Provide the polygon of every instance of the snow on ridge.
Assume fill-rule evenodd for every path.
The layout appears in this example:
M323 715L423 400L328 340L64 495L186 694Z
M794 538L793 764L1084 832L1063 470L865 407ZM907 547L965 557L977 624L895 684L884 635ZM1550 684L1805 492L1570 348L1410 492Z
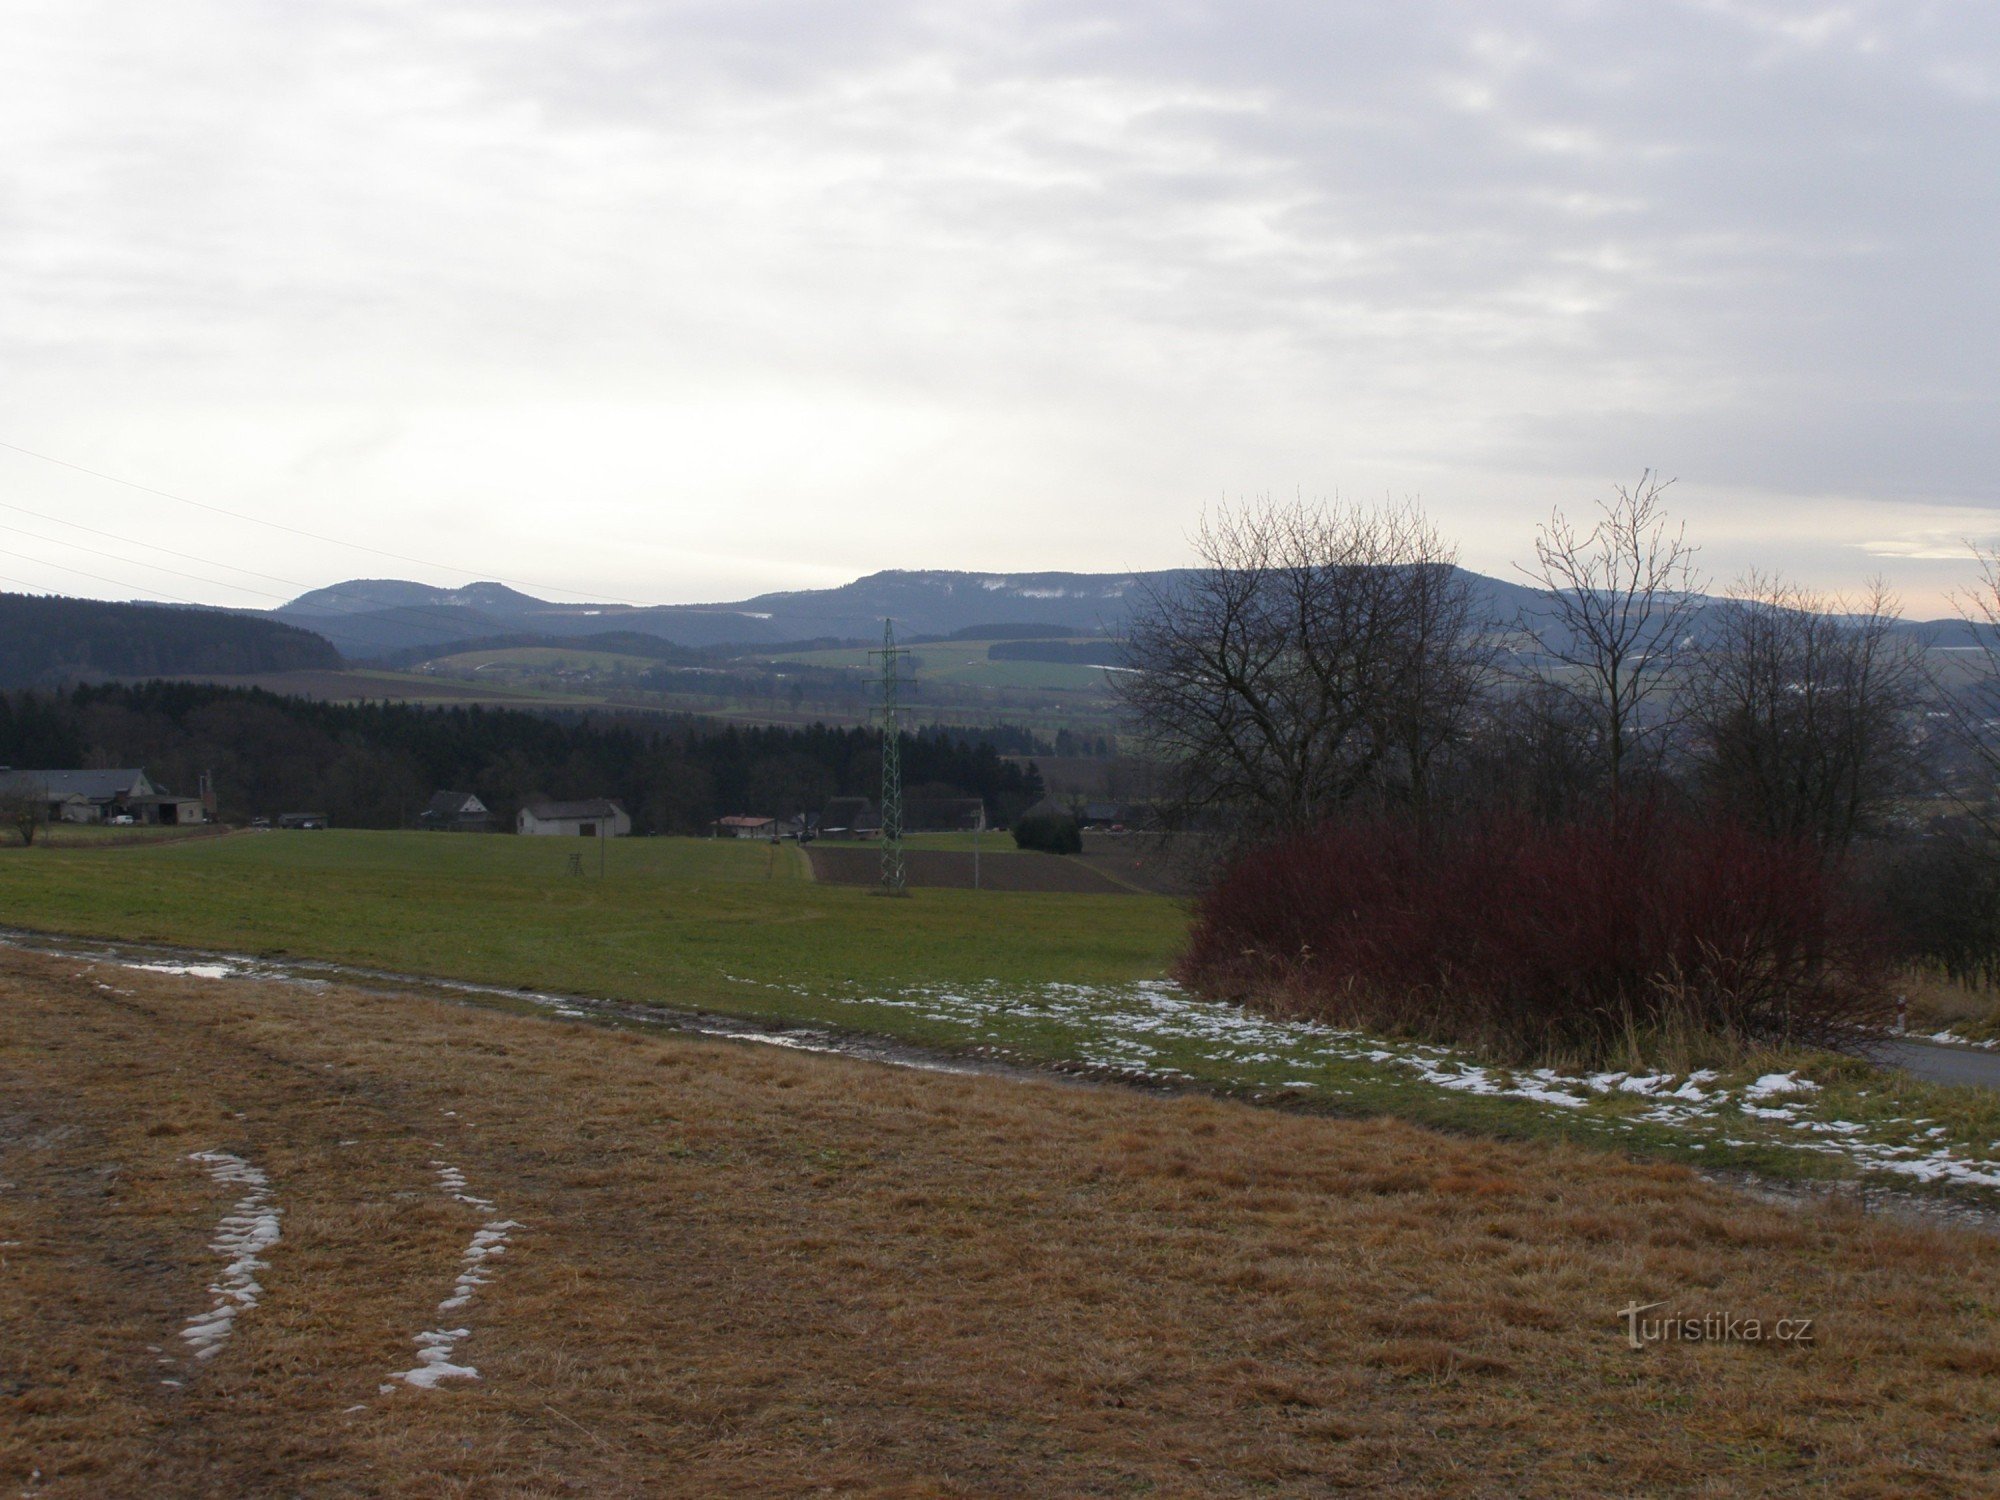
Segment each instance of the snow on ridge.
M214 1181L249 1189L218 1223L216 1235L209 1248L231 1257L219 1279L208 1287L215 1300L209 1311L191 1317L181 1335L197 1359L206 1361L216 1356L233 1332L236 1317L257 1305L264 1291L255 1274L267 1266L261 1255L279 1241L281 1209L271 1204L272 1193L265 1173L234 1154L221 1151L194 1152L188 1159L206 1164Z
M433 1389L445 1379L480 1379L477 1367L453 1362L457 1344L472 1335L469 1327L440 1328L423 1331L414 1338L418 1363L410 1370L393 1372L380 1391L393 1392L395 1380L420 1389ZM438 1304L438 1312L451 1312L470 1304L478 1287L490 1280L490 1261L505 1253L510 1232L524 1226L510 1219L489 1220L477 1230L461 1255L461 1269L450 1295ZM453 1199L489 1213L494 1209L491 1201L469 1194L463 1170L444 1161L432 1161L441 1189Z

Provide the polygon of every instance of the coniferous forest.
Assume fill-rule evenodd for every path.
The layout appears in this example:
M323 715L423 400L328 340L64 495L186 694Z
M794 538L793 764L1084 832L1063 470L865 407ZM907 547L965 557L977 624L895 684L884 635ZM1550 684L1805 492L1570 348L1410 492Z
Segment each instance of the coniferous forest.
M338 827L409 827L435 790L471 790L505 819L529 796L618 798L642 833L698 833L731 812L781 816L820 809L831 796L875 796L880 788L881 734L876 729L744 727L688 716L594 712L545 714L476 707L434 708L388 703L336 704L192 683L150 682L0 693L0 764L18 767L139 766L174 791L193 790L204 770L213 774L222 816L231 819L307 810L326 813ZM1009 821L1042 795L1036 767L1003 757L1021 732L924 729L902 737L903 784L912 797L982 797L991 820Z

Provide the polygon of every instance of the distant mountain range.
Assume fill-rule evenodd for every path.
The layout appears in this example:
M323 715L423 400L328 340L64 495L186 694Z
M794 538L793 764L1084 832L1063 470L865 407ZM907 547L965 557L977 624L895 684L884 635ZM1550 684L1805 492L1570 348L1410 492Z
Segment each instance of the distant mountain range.
M899 637L1030 637L1041 631L1119 636L1147 585L1173 584L1180 573L993 573L892 569L834 588L767 593L735 603L665 606L556 603L492 581L448 589L404 580L354 580L312 591L269 612L0 596L0 686L92 677L258 672L333 665L336 658L409 664L436 647L623 636L625 653L675 660L675 652L734 646L748 650L813 640L879 640L885 617L894 620ZM1494 619L1534 618L1546 607L1538 592L1521 584L1468 572L1480 606ZM1963 621L1909 623L1933 645L1965 648L1976 640Z
M308 593L272 612L278 620L316 631L353 659L375 657L412 648L503 636L581 637L615 631L648 635L685 647L772 645L826 638L849 640L879 638L885 617L894 621L900 637L964 635L984 626L1048 626L1083 633L1119 634L1143 585L1172 582L1178 573L993 573L891 570L833 588L769 593L735 603L653 607L552 603L494 582L449 589L398 580L355 580ZM1473 573L1482 601L1503 619L1538 603L1534 590Z

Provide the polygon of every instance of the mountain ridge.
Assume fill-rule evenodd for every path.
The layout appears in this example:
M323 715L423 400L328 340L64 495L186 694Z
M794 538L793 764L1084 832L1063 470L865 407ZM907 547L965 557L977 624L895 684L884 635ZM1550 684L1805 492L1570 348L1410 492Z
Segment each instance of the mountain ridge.
M860 639L878 637L886 617L905 635L946 636L980 625L1065 627L1081 634L1116 634L1124 627L1136 592L1183 577L1186 570L1111 573L895 569L880 571L832 588L773 591L736 601L664 606L546 601L501 584L480 583L449 588L397 580L354 580L310 592L268 613L275 618L318 631L352 657L501 634L580 635L633 630L687 647L774 645L808 639ZM1467 571L1485 602L1504 618L1534 603L1534 590Z

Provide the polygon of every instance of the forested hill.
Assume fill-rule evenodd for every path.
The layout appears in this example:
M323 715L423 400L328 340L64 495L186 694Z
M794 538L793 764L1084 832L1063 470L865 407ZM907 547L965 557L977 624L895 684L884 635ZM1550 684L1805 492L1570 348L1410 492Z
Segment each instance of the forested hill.
M0 593L0 687L55 684L70 680L176 675L258 673L342 666L340 654L326 638L293 625L218 610Z
M179 791L212 773L225 819L304 810L327 813L342 827L407 827L437 790L473 791L509 824L522 799L538 793L564 799L609 796L623 801L641 832L704 833L716 817L737 812L779 817L820 809L834 796L874 796L881 786L881 733L873 728L741 728L691 716L535 713L477 707L440 709L401 704L334 704L182 681L80 686L66 692L0 692L0 764L55 767L93 765L143 766L154 779ZM1043 794L1039 772L1000 757L1007 735L927 728L902 740L903 783L913 797L981 797L995 822L1008 822Z

